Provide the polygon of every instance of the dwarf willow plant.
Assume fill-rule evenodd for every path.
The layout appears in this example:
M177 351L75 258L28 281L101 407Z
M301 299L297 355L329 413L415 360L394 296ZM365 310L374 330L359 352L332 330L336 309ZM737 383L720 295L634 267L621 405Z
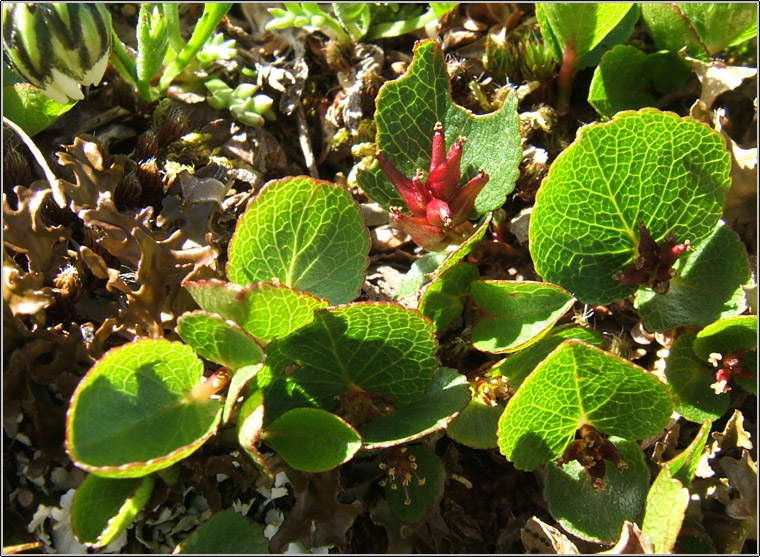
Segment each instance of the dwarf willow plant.
M264 475L273 476L266 454L273 449L290 467L307 472L327 471L358 457L372 458L387 475L382 481L389 506L401 520L413 522L429 516L442 496L446 471L439 456L415 441L443 428L456 441L475 448L496 449L519 470L546 469L544 495L551 513L568 532L597 543L615 543L625 522L643 518L643 525L662 548L678 534L685 510L682 490L692 479L706 435L664 466L652 487L639 441L666 428L675 407L688 419L708 423L723 412L728 389L752 389L749 379L756 361L756 320L738 315L746 309L742 288L750 279L746 253L738 238L720 220L731 165L721 136L703 124L653 109L619 113L609 123L589 125L553 164L536 200L530 230L530 251L542 282L490 280L464 258L486 233L493 212L513 189L521 156L514 94L495 113L475 117L452 103L443 54L437 42L420 41L406 76L385 84L377 96L377 155L359 163L358 183L422 246L442 250L425 255L410 272L407 290L423 289L417 311L392 303L356 302L368 264L369 239L359 208L345 188L304 176L269 182L248 205L229 244L227 279L184 283L199 308L178 318L177 333L185 343L145 338L109 351L83 378L72 399L67 419L66 449L76 465L91 473L74 500L75 530L86 544L104 546L126 527L149 497L158 474L169 485L178 479L178 464L215 435L234 439ZM646 326L656 331L686 325L702 330L679 338L668 361L666 386L655 375L605 350L600 335L583 327L556 325L576 301L605 304L632 296ZM472 380L438 363L436 335L461 315L467 305L475 316L468 348L507 356ZM204 379L204 360L219 369ZM673 509L660 521L654 508ZM262 540L253 526L252 546Z

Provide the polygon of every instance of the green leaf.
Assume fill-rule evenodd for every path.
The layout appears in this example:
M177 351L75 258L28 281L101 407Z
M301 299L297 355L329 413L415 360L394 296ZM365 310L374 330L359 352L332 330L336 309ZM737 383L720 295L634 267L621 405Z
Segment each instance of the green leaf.
M499 450L521 470L532 470L544 463L560 458L582 424L590 424L602 433L633 440L642 439L655 434L668 423L672 410L670 396L657 378L627 361L578 340L568 340L563 343L536 367L509 402L499 422Z
M535 368L546 357L565 340L572 339L582 340L589 344L602 348L604 343L602 337L593 330L582 327L554 328L546 337L526 348L500 361L490 369L493 376L506 376L513 387L518 388L524 380Z
M473 395L469 403L447 427L446 432L449 437L457 442L476 449L489 449L498 447L498 438L497 434L498 422L504 410L506 405L497 403L493 406L488 405L480 396Z
M370 9L367 3L337 2L332 4L333 11L336 17L348 33L353 41L358 42L366 35L370 24Z
M143 478L114 479L101 477L92 474L87 476L76 492L72 508L72 524L78 540L89 547L101 548L114 541L131 523L150 498L155 482L155 475L151 474Z
M137 53L135 63L137 82L148 84L161 68L169 46L169 31L167 19L164 15L161 7L155 4L141 3L136 29L137 47Z
M374 449L396 445L414 440L446 427L456 415L467 403L470 398L469 384L465 376L453 369L443 367L438 370L430 387L421 398L410 404L373 420L358 429L363 439L363 449Z
M428 252L414 262L404 279L395 296L396 301L421 288L426 284L435 280L450 269L462 261L483 238L492 220L492 214L488 213L479 223L474 233L451 252Z
M707 361L712 353L718 353L725 356L740 349L748 350L744 366L749 370L757 370L757 315L744 315L731 318L721 319L709 325L697 334L694 344L694 351L703 361ZM757 381L734 377L734 381L747 391L753 394L757 393Z
M199 526L180 546L179 554L223 554L269 554L269 544L260 525L253 523L245 517L228 508L216 514L210 519Z
M255 465L262 474L274 481L275 475L268 463L256 446L262 431L265 412L263 391L257 390L252 393L245 401L241 407L238 416L236 424L236 429L238 442L243 449L251 458Z
M222 415L222 424L228 423L238 399L242 392L251 380L260 372L263 367L263 363L242 367L236 370L230 381Z
M649 473L641 450L636 443L615 437L611 437L622 459L629 466L621 472L611 462L606 462L605 489L597 489L593 488L586 472L578 462L573 461L561 467L551 464L547 466L544 497L548 504L550 513L568 532L582 539L599 543L611 544L618 540L624 521L634 521L641 510L646 500L649 481Z
M417 169L429 169L434 125L439 121L443 124L447 147L461 135L467 138L461 162L462 183L472 178L482 168L491 178L476 200L475 212L480 215L500 207L514 187L522 154L519 136L519 123L516 112L517 98L515 94L510 94L500 109L488 115L475 116L453 103L443 52L437 41L427 40L415 43L413 61L405 75L383 85L378 94L376 103L377 147L406 176L413 177ZM374 164L371 169L358 175L358 181L368 196L385 207L404 206L403 200L389 181L385 179L378 165Z
M689 239L695 247L710 236L719 220L729 185L730 159L721 135L697 121L652 109L643 109L637 112L620 112L610 123L589 125L581 130L577 139L554 162L537 195L529 230L530 250L538 273L545 280L564 287L583 303L605 304L625 298L636 290L635 286L617 284L611 277L638 257L638 218L642 219L656 242L661 243L671 230L679 241Z
M642 523L642 532L648 536L652 542L655 553L662 554L672 553L683 522L685 513L689 502L689 492L680 481L672 477L669 469L666 464L660 471L651 488L647 497L645 511Z
M663 93L668 91L681 89L686 83L691 72L689 64L675 53L668 51L659 52L647 55L635 47L627 45L618 45L604 54L594 73L588 97L589 102L600 114L609 118L618 112L625 110L633 110L649 106L655 106L656 102L655 92Z
M294 469L309 472L319 472L332 469L350 460L361 447L361 437L353 427L337 416L323 410L312 408L296 408L281 415L265 429L260 438L268 444Z
M451 268L428 286L422 296L418 307L420 312L433 321L435 330L438 331L450 323L460 315L464 307L469 288L471 282L477 279L479 275L476 265L464 262Z
M264 389L267 399L267 420L274 419L290 408L301 406L312 406L336 412L339 407L339 400L344 394L362 391L391 398L397 408L411 403L420 397L430 385L437 366L435 355L436 345L431 322L416 311L405 309L395 304L375 303L356 303L348 306L315 311L315 322L282 339L274 341L267 349L267 365L257 377L259 387Z
M556 60L562 60L565 46L574 47L576 54L576 67L581 68L595 65L603 53L594 49L602 44L607 48L626 41L632 32L637 18L626 17L633 8L636 14L634 3L603 4L588 3L538 3L536 7L536 16L539 22L542 34L550 45ZM621 23L625 23L622 29L618 29ZM595 56L588 56L593 50Z
M233 371L246 366L251 366L263 362L264 358L263 350L252 336L245 331L237 324L222 317L199 310L184 314L177 319L177 331L183 341L189 345L201 356L211 361L219 364Z
M15 74L4 64L3 69L3 115L21 127L29 136L33 136L51 125L64 114L76 105L77 101L71 101L66 104L61 104L51 99L37 88L27 83L12 82L8 83L6 79Z
M470 292L482 315L472 331L472 344L478 350L495 353L515 352L538 340L571 308L575 300L567 291L553 284L526 282L489 280L482 279L471 283Z
M656 294L650 289L641 289L634 303L649 331L660 331L684 325L694 325L705 326L720 318L737 315L746 309L746 297L742 287L751 281L751 273L745 247L735 233L721 221L709 237L697 245L694 250L679 257L674 267L678 273L678 277L671 279L669 291L663 295Z
M357 296L363 283L368 262L369 238L360 209L347 190L335 184L303 176L269 182L249 204L244 214L240 219L229 247L228 277L232 282L243 285L256 282L275 281L329 300L333 305L349 302Z
M267 283L251 284L244 287L231 283L213 280L182 283L200 307L207 312L218 314L237 323L265 345L275 338L282 338L313 321L315 309L328 307L329 302L286 286Z
M406 459L416 464L416 468L410 471L411 477L406 487L398 476L395 480L387 479L385 489L385 498L392 512L400 519L407 522L417 522L430 515L440 500L443 492L445 473L440 457L420 445L406 448L406 452L396 455L400 459Z
M455 265L462 261L483 238L490 225L492 218L492 213L488 213L478 221L477 229L453 251L449 253L445 260L441 264L439 268L435 271L433 278L447 271Z
M659 49L677 52L686 46L687 52L690 56L705 60L709 58L707 48L701 40L693 26L689 22L677 3L657 3L643 2L641 6L641 18L649 34Z
M704 59L711 55L715 55L740 37L744 37L747 29L757 29L757 3L693 3L657 4L643 3L642 8L642 18L656 44L661 48L677 51L686 45L688 54Z
M423 255L412 263L400 286L395 295L395 299L398 300L407 296L422 288L426 284L431 282L431 276L447 258L447 253L443 252L428 252Z
M703 361L707 361L711 353L727 354L742 348L750 350L756 350L757 344L757 315L743 315L719 320L702 329L696 336L694 343L694 351Z
M706 419L699 431L687 448L667 462L665 467L669 470L672 477L677 480L686 487L690 485L703 454L710 431L712 422Z
M81 380L73 396L67 417L67 451L77 466L87 471L114 478L139 477L170 466L195 451L215 432L221 413L221 403L216 399L192 399L191 390L200 383L204 366L189 346L164 340L144 339L113 349L100 359Z
M718 395L710 387L715 381L714 372L707 364L707 358L701 359L694 353L692 346L695 338L695 334L685 333L679 336L673 344L669 353L665 375L674 398L676 412L688 420L700 423L706 420L717 420L727 411L730 400L730 396L726 393Z

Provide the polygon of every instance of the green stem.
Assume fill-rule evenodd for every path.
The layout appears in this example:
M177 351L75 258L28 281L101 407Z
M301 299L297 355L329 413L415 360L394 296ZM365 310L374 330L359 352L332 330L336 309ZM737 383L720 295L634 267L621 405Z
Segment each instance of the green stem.
M371 27L363 39L368 42L380 38L387 38L399 36L421 28L437 18L435 11L431 8L426 12L418 17L402 21L379 24Z
M162 3L162 10L168 25L168 36L171 47L176 53L181 52L185 45L180 33L178 10L178 3Z
M204 6L204 12L197 24L189 41L164 73L159 82L159 90L161 94L165 93L174 78L192 61L208 40L218 24L225 15L232 5L232 3L206 3Z
M114 30L112 28L113 42L111 61L114 66L121 75L135 87L142 98L149 102L154 101L156 97L155 93L151 88L149 83L141 81L137 79L137 70L136 61L132 58L124 45Z

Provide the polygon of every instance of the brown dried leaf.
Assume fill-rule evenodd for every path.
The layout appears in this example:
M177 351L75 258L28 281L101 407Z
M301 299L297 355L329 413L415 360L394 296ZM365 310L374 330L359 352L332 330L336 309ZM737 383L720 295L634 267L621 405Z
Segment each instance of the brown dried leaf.
M723 62L714 60L709 62L705 62L687 57L702 86L700 98L709 111L717 97L726 92L735 89L740 86L744 79L755 77L758 73L756 68L733 66L726 66Z
M726 515L738 520L749 520L756 523L757 515L757 463L751 458L749 450L744 449L740 459L725 457L720 460L720 464L729 480L729 484L738 496L733 498L726 506Z
M715 441L708 445L701 458L696 470L696 476L702 478L711 478L715 473L709 461L717 456L723 451L727 451L734 448L740 448L750 450L752 449L751 435L745 431L743 426L744 418L740 410L736 409L724 428L723 432L713 432L711 435Z
M4 249L3 276L3 300L8 306L13 316L24 315L35 315L55 303L55 297L52 288L43 286L44 280L42 273L33 272L23 273L19 266L7 256Z
M613 547L598 554L653 554L654 552L652 543L648 536L642 532L637 524L625 520L623 525L620 539Z
M573 542L557 529L547 524L534 516L527 521L520 533L522 542L527 553L552 554L579 554L580 552Z
M84 208L97 206L101 194L109 193L112 200L116 189L123 176L127 158L122 155L113 156L103 152L104 148L93 142L76 137L72 145L62 146L67 151L57 153L59 163L64 166L71 166L76 178L77 185L63 181L63 187L66 194L71 200L71 209L76 212Z
M10 206L4 193L3 196L3 240L5 245L20 253L25 254L29 261L29 270L33 272L46 273L50 270L55 259L65 252L65 243L70 238L67 230L59 226L48 226L41 215L46 202L51 194L51 190L45 181L34 181L30 187L17 186L13 189L18 199L18 208L14 211Z
M169 295L177 290L179 284L193 273L201 266L210 266L219 256L219 249L209 245L205 247L182 249L172 249L171 247L181 235L180 230L163 242L158 242L148 232L136 226L131 232L131 237L135 239L139 246L141 254L135 282L141 286L135 291L129 290L127 293L128 307L120 313L124 323L139 336L147 336L158 338L163 336L162 311L164 303ZM124 291L125 285L119 276L109 280L109 287Z
M306 548L334 545L344 552L347 546L346 533L363 509L361 502L355 501L349 505L338 501L337 496L341 491L339 470L335 469L326 472L307 474L291 470L287 472L293 486L296 502L277 532L270 541L270 550L274 553L282 553L289 543L299 541ZM312 533L312 522L315 527Z

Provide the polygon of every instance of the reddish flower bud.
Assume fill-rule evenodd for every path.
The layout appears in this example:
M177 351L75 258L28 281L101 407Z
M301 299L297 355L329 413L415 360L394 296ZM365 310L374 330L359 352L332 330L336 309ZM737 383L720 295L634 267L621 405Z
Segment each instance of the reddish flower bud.
M411 236L414 242L425 249L436 250L445 248L449 243L449 238L444 229L429 224L426 218L420 217L412 217L401 214L397 208L393 208L391 214L393 222L403 231Z
M410 179L405 176L387 159L379 152L376 157L382 171L397 190L403 199L408 209L416 216L420 217L426 214L425 207L426 201Z
M446 161L446 151L444 131L441 122L437 122L434 127L432 146L431 161L429 169L429 175L432 175L433 171Z
M427 205L426 209L427 213L426 216L428 223L436 227L451 228L453 227L452 213L450 207L446 202L439 199L432 199Z
M460 137L446 154L444 129L440 122L435 124L432 141L430 170L426 182L422 182L422 173L418 170L416 175L411 179L407 178L380 152L376 157L384 175L396 188L412 216L402 215L399 209L392 209L392 220L413 238L415 242L426 249L437 250L443 249L462 235L452 229L466 222L473 210L476 198L488 181L488 176L482 169L460 189L461 165L463 146L467 139Z
M467 220L474 207L475 202L477 197L489 180L489 175L485 173L482 168L477 175L460 188L449 202L453 217L454 227Z

